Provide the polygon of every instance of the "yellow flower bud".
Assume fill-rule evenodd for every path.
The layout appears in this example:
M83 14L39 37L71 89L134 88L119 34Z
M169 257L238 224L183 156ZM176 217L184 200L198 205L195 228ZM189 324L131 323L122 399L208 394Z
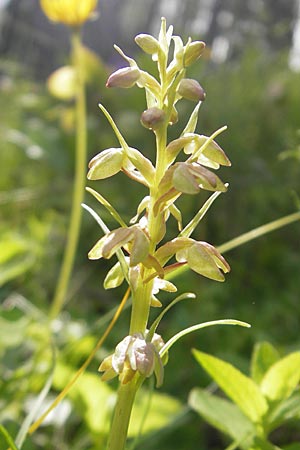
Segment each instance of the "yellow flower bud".
M89 19L95 8L97 4L98 0L40 0L41 7L46 15L49 19L55 22L60 22L70 26L78 26L82 24Z

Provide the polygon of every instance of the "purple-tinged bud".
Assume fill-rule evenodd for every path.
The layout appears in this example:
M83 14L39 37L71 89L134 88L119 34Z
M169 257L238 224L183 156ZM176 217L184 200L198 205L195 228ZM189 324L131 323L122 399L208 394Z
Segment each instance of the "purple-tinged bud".
M125 67L127 68L122 68L112 73L109 77L106 84L106 87L111 88L111 87L128 88L132 87L137 81L138 80L140 76L140 72L138 68L136 67Z
M151 107L143 112L140 119L143 126L146 128L154 130L158 129L164 122L165 120L165 112L162 110L156 107Z
M152 55L158 52L160 46L158 40L152 36L148 34L140 34L135 37L135 41L144 52L148 54Z
M184 66L187 67L194 63L201 55L203 52L205 48L205 43L201 41L194 41L187 45L184 52Z
M196 80L192 79L189 79L185 78L187 79L182 79L179 85L178 90L178 94L182 97L189 100L197 102L200 101L204 101L206 96L204 89L201 86Z

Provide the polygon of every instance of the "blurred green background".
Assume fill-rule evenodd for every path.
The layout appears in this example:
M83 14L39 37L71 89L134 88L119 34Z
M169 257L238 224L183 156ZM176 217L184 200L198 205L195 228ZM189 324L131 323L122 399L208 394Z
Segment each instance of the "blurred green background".
M101 235L98 225L84 212L78 252L64 311L52 326L53 336L51 345L45 325L59 270L65 242L70 209L74 166L74 104L61 102L47 93L46 80L51 71L68 61L68 35L63 27L48 23L39 9L38 1L3 2L1 11L0 114L0 218L0 296L1 300L0 337L1 371L0 420L14 437L52 372L51 366L55 364L53 387L47 399L59 392L89 354L104 330L113 308L117 306L124 292L124 287L106 292L101 285L111 262L87 260L87 253ZM206 41L209 49L188 75L203 84L208 96L200 111L198 132L208 135L225 124L229 127L217 140L232 161L232 168L221 169L221 178L230 184L229 191L218 199L195 234L195 238L207 241L217 246L251 229L297 210L300 204L300 49L299 36L300 10L298 1L196 1L142 2L104 0L99 4L101 17L85 26L84 39L98 55L101 61L88 88L89 157L106 148L117 145L112 131L96 105L100 101L107 107L130 144L153 158L153 135L139 125L139 117L145 106L144 93L136 88L128 90L106 90L105 85L106 75L121 64L112 47L114 41L136 59L141 67L151 70L152 65L132 43L135 33L157 31L161 14L175 25L175 33ZM197 299L180 304L168 314L158 330L166 340L184 327L200 322L222 318L235 318L252 323L252 329L213 328L192 334L180 341L171 352L162 392L172 397L154 398L151 421L137 449L183 449L217 450L225 448L229 443L185 406L189 392L195 386L208 386L210 381L193 359L190 349L194 347L228 360L247 373L254 343L264 340L270 341L283 354L299 348L300 309L299 305L300 229L296 223L236 249L225 255L232 269L225 282L220 284L187 272L178 279L179 293L190 291L197 293ZM24 443L23 449L92 450L104 448L110 406L107 393L94 394L100 385L97 368L101 360L127 332L129 315L127 309L77 387L54 416ZM128 222L145 192L120 173L112 179L88 183L110 201ZM178 204L186 224L206 198L205 194L183 198ZM170 139L181 133L193 105L183 102L180 106L180 120L170 131ZM108 214L87 193L85 202L93 207L111 227L115 226ZM281 435L291 435L291 441L300 441L299 422L284 429ZM170 236L176 235L176 224L170 220ZM137 417L145 410L146 399L139 407ZM0 436L0 449L7 447ZM111 395L117 384L111 383Z

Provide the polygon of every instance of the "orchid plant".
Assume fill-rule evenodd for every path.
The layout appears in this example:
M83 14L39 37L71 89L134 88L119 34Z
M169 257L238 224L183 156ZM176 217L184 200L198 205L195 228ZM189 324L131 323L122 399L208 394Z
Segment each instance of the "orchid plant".
M125 446L132 405L137 391L145 379L155 373L157 388L163 384L164 367L167 362L169 349L180 337L194 330L217 324L238 324L244 326L249 324L234 320L223 320L198 324L180 332L165 343L160 335L156 333L160 321L168 310L182 299L194 297L193 293L179 295L165 307L153 323L149 324L150 307L159 308L163 306L157 295L160 289L173 294L178 289L170 279L180 267L185 266L199 274L216 281L224 281L224 275L230 271L229 264L214 246L207 242L195 240L191 235L214 201L228 186L213 171L221 166L230 166L230 162L224 151L214 140L226 127L221 128L210 136L200 135L196 131L199 108L205 97L205 93L198 81L186 77L187 68L197 61L205 49L204 42L189 39L185 45L180 37L173 34L172 25L168 28L163 17L158 38L143 33L135 37L136 44L157 63L158 79L140 68L134 59L127 56L119 47L115 46L116 51L129 63L127 67L119 69L108 78L107 87L131 88L135 85L145 90L147 107L141 115L141 124L154 134L156 147L156 159L154 163L144 154L127 143L110 114L103 105L99 105L112 128L119 143L118 147L103 150L89 162L88 180L100 180L111 177L121 171L131 179L147 188L148 194L139 203L136 213L128 225L113 206L100 194L91 188L86 188L110 213L119 226L111 231L98 215L87 206L83 205L97 220L105 234L95 244L88 254L90 260L109 259L116 254L117 261L109 271L104 281L104 289L116 288L126 281L131 294L132 303L129 333L116 347L114 353L106 357L99 367L103 380L107 381L115 377L119 378L118 396L107 446L108 450L122 450ZM195 195L204 190L212 193L192 220L184 226L181 213L176 204L176 200L183 195ZM176 105L182 98L197 103L178 139L168 142L168 127L179 121ZM167 222L172 215L178 223L178 234L171 241L166 241Z

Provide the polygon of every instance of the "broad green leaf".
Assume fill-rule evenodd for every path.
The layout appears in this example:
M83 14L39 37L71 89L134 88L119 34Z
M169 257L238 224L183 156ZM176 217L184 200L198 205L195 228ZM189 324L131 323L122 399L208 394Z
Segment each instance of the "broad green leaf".
M240 410L237 406L225 399L219 397L199 388L195 388L190 393L188 401L189 406L197 412L210 424L229 436L243 448L249 448L255 434L255 427L251 422Z
M268 429L271 431L276 428L288 421L294 419L300 419L300 392L295 392L292 396L278 404L268 417Z
M242 373L232 365L217 358L197 350L192 351L196 359L215 381L220 387L252 422L257 423L261 422L268 409L268 405L265 399L261 393L258 386L249 378Z
M300 376L300 352L294 352L283 358L271 366L263 378L260 386L262 394L271 401L279 401L288 398L299 384Z
M251 377L255 382L259 384L262 380L262 379L266 372L274 363L278 361L280 357L278 352L270 343L266 342L261 342L256 344L252 355L251 364Z

